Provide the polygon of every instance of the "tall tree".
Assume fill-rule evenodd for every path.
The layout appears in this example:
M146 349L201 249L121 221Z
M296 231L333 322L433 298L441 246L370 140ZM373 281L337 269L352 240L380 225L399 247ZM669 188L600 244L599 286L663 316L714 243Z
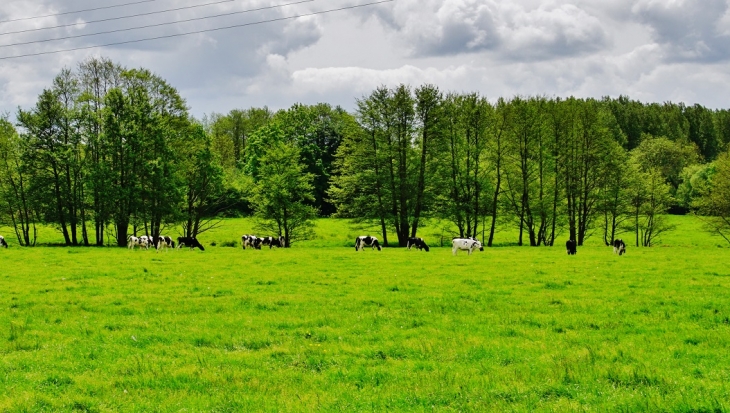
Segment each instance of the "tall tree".
M527 232L530 246L540 246L542 241L540 235L548 227L545 198L547 181L545 175L547 171L545 160L547 153L544 116L543 112L545 100L541 98L527 99L516 97L510 103L512 110L512 122L508 142L508 155L510 164L505 173L507 186L507 204L514 214L519 230L518 244L523 245L525 231Z
M312 175L305 172L305 166L301 163L299 150L296 146L282 142L273 142L260 159L260 168L256 177L256 183L252 193L252 203L255 209L255 216L258 221L257 228L266 233L271 233L284 237L286 247L290 247L294 242L309 239L313 236L313 220L317 215L316 209L309 204L313 199Z
M74 115L72 94L74 90L69 73L65 70L54 80L54 88L42 92L34 109L27 111L19 110L18 121L26 132L22 135L26 142L25 161L30 168L29 178L32 192L36 194L35 202L42 206L44 221L57 225L64 238L65 245L78 245L77 233L78 217L78 199L76 191L80 182L79 172L81 141Z
M28 191L27 169L23 159L24 143L19 137L15 129L5 116L0 121L0 225L8 225L13 228L19 244L23 246L35 246L37 239L37 213L32 199Z
M436 86L430 85L423 85L415 90L416 110L416 116L420 138L417 143L420 154L417 182L416 195L411 232L411 237L416 237L421 217L425 207L427 191L427 172L434 172L428 170L428 166L431 160L434 145L434 141L440 141L444 122L443 105L443 96Z
M201 125L193 124L187 134L186 144L188 148L186 157L182 159L182 170L185 193L183 228L184 235L188 237L196 237L202 233L217 227L220 222L219 215L226 207L224 195L223 171L218 159L212 149L212 141Z
M130 70L123 73L123 87L111 90L107 95L104 120L105 126L102 141L105 163L106 186L112 188L113 207L111 215L115 225L115 237L119 246L125 245L130 223L143 228L145 233L154 237L159 236L164 223L171 223L178 219L183 193L177 156L184 154L187 145L184 139L189 128L189 121L184 101L173 88L160 78L144 70Z
M445 120L442 158L449 160L444 174L450 179L443 192L448 194L442 202L441 215L453 222L461 237L477 237L480 220L484 218L490 208L488 204L491 200L487 192L488 170L486 166L487 159L488 135L494 113L493 108L486 99L476 94L463 95L449 94L444 103Z
M105 174L107 170L105 165L108 160L103 157L102 142L104 108L107 93L112 89L121 86L123 68L108 59L91 58L80 63L78 69L78 76L81 93L79 97L81 133L86 144L85 159L87 197L91 198L90 207L93 212L95 243L98 247L104 245L105 237L105 229L111 218L111 211L113 203L107 186L108 180Z
M503 165L505 158L505 140L511 120L510 116L510 106L506 103L504 99L499 99L495 109L495 121L491 136L488 142L488 152L491 156L490 162L494 169L494 187L491 206L491 223L489 237L487 243L489 247L493 246L495 232L498 215L500 196L502 192L503 169Z
M613 142L623 142L623 135L611 112L607 110L597 101L590 99L583 102L573 100L576 121L573 131L573 135L566 145L566 186L567 210L570 238L576 240L578 245L582 245L591 232L598 213L598 203L603 179L606 173L609 156Z

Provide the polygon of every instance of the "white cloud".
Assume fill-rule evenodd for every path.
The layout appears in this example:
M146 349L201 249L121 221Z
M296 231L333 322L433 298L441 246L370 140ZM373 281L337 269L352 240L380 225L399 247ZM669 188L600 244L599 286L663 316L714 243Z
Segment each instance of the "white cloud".
M561 56L580 55L605 48L608 43L608 36L601 25L599 19L574 4L568 3L562 4L550 2L534 5L527 1L471 0L401 0L389 10L382 9L378 14L397 34L413 53L420 56L445 55L491 51L512 59L548 59Z
M356 100L381 85L433 83L445 91L477 91L490 98L542 94L546 95L592 97L623 94L647 101L683 100L715 107L728 106L724 98L730 91L730 0L447 0L399 0L394 3L288 21L147 42L13 60L0 60L0 113L32 106L41 91L63 67L74 67L88 56L105 56L125 66L149 68L181 91L195 115L251 106L287 107L296 102L309 103L324 101L353 109ZM181 0L165 5L149 3L127 8L0 24L0 32L72 23L68 28L0 37L1 44L147 24L279 4L277 0L251 0L101 24L88 23L93 19L201 3L197 0ZM314 3L146 30L11 48L0 48L0 56L57 50L239 24L346 5L319 0ZM95 0L75 0L72 5L61 0L4 0L0 12L0 20L99 6ZM369 0L351 0L361 4Z
M666 51L666 58L670 61L720 61L730 59L730 36L727 30L727 22L730 3L726 0L637 0L633 6L632 11L636 19L650 28L655 41L663 46Z

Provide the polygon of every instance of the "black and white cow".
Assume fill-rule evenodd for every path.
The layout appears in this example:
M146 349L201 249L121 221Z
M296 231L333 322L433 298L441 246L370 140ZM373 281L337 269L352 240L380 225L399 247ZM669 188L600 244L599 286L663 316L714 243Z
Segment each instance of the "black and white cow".
M412 237L408 239L407 244L407 249L410 250L412 246L419 250L425 250L427 253L430 250L428 246L422 238L416 238Z
M256 249L261 249L262 239L257 237L254 235L243 235L242 238L242 243L243 249L246 249L246 247L250 247Z
M139 238L135 236L130 236L132 235L128 236L128 249L134 249L134 247L140 245L139 242Z
M371 247L371 249L377 248L378 252L382 249L377 238L367 235L369 236L360 236L356 238L355 243L355 250L360 251L367 247Z
M150 236L144 235L140 237L139 238L141 246L143 246L147 249L149 249L150 246L154 245L153 238Z
M626 251L626 245L622 239L615 239L613 243L613 251L620 256L624 254Z
M158 252L162 249L169 248L175 248L175 244L171 237L167 236L163 236L161 235L157 237L157 242L155 243L157 252Z
M2 235L0 235L0 247L7 248L8 248L8 245L6 241Z
M576 255L577 253L577 242L574 240L570 240L566 241L566 250L568 255Z
M178 237L177 242L178 240L178 249L183 247L184 246L188 247L192 249L197 247L202 251L206 250L204 248L195 237Z
M274 237L268 236L270 237L265 237L261 238L261 245L264 246L268 245L270 249L275 246L280 248L284 246L285 242L284 241L284 236Z
M453 238L452 241L452 254L457 255L459 250L464 250L468 251L468 255L471 255L474 250L484 251L482 244L477 240L473 238Z

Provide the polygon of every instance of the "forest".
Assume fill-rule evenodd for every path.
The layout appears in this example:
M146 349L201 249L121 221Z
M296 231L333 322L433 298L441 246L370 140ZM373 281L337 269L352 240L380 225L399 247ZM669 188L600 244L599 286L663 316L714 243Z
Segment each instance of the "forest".
M655 246L663 233L673 230L665 214L698 214L709 232L730 241L730 111L675 103L643 103L627 97L592 99L527 96L494 99L480 94L443 91L433 85L380 87L357 99L352 113L326 103L311 105L296 104L278 112L261 106L194 118L176 88L146 69L129 69L106 59L88 59L73 69L63 69L40 95L32 108L19 108L13 122L7 113L0 121L0 226L10 227L21 246L37 245L39 225L57 227L67 246L125 245L130 234L156 235L178 227L181 235L195 237L217 226L226 217L254 216L260 232L284 236L287 245L313 237L313 220L319 217L338 217L377 231L385 246L402 246L429 223L447 224L453 236L477 237L490 247L499 228L518 228L517 245L554 246L558 237L574 239L581 245L590 237L601 237L607 246L620 235L636 246Z

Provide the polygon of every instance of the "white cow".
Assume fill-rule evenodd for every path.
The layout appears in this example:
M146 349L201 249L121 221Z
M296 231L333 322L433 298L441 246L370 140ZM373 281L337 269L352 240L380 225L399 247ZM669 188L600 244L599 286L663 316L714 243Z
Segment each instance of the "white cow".
M154 243L151 236L144 235L144 236L139 237L140 241L140 244L146 248L147 249L149 249L150 246L154 244Z
M471 255L472 252L477 249L482 252L484 249L481 243L477 240L473 238L454 238L452 241L452 254L456 256L459 250L464 250L468 251L468 255Z
M2 235L0 235L0 247L8 248L8 245L6 241Z
M145 247L146 247L146 244L142 242L140 238L135 236L129 236L128 239L128 249L134 249L134 247L139 246L140 248Z

